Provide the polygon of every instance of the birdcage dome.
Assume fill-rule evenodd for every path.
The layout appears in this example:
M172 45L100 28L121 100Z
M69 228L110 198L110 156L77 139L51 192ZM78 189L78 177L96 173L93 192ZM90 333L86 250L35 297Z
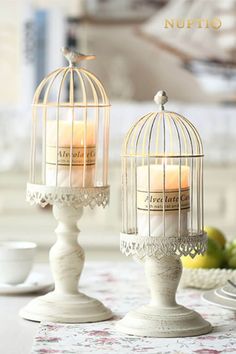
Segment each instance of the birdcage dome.
M87 70L81 67L71 66L60 68L51 73L41 82L36 90L33 100L33 106L36 107L44 106L60 108L73 107L108 107L110 104L104 88L98 78L93 74Z
M33 99L32 116L31 150L30 165L30 174L27 192L27 199L32 203L38 203L42 205L52 204L57 200L63 203L74 201L76 206L84 206L107 205L109 193L108 178L108 148L109 126L109 113L110 103L102 83L93 73L80 66L81 60L94 59L94 56L86 56L64 48L63 53L69 62L68 66L57 69L44 78L37 88Z
M188 119L177 113L166 110L160 110L162 111L152 112L147 114L140 119L131 127L124 140L122 151L122 156L144 157L142 158L153 157L163 159L168 159L198 157L203 156L203 149L201 139L198 132L192 123ZM157 96L156 101L161 96Z
M203 215L203 149L200 135L192 123L180 114L166 110L164 105L167 101L167 94L163 91L159 91L155 97L155 101L160 107L160 111L148 113L137 121L130 129L125 137L122 147L122 220L121 249L126 255L135 254L143 256L158 253L168 255L189 255L193 257L205 251L206 243L206 236L204 232Z

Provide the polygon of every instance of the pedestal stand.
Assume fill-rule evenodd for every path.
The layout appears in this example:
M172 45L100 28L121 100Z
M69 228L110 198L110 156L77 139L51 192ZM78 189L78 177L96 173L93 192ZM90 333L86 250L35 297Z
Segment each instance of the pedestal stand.
M38 297L34 299L20 311L20 316L26 319L34 321L47 321L69 323L91 322L102 321L112 317L112 312L99 301L78 291L78 283L84 264L84 251L77 241L78 232L77 223L78 219L82 216L83 208L76 208L73 206L58 205L56 203L53 207L53 212L54 216L59 223L55 231L57 235L57 241L50 251L50 264L55 284L55 290L43 296Z
M211 325L206 321L196 312L186 308L176 303L175 297L182 271L182 265L180 260L173 256L147 257L144 260L145 266L145 271L147 280L151 295L151 299L150 303L130 312L121 320L117 323L117 329L122 332L139 336L162 337L178 337L193 336L205 334L211 331Z

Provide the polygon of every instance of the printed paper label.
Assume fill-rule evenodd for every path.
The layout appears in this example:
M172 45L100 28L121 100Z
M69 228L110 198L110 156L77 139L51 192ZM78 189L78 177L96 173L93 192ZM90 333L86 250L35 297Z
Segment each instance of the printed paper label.
M73 166L83 166L84 164L84 155L85 149L82 147L73 147L72 152L72 161L71 158L71 151L70 147L58 147L58 154L56 146L47 146L46 149L46 163L48 164L57 165L55 164L66 166L70 166L70 162ZM86 147L86 153L85 164L88 165L95 165L96 153L96 147L94 146L88 146L90 147Z
M150 207L150 211L163 211L163 207L166 212L171 211L179 211L179 196L180 198L180 210L188 210L190 207L190 195L189 188L182 188L180 194L178 190L167 190L164 197L163 190L148 193L147 191L143 191L139 190L137 192L137 209L147 211L148 211Z

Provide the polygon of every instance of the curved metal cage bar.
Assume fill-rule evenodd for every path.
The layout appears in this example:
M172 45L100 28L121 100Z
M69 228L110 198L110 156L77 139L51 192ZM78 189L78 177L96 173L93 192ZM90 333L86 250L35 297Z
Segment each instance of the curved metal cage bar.
M34 108L34 106L40 107L42 105L47 104L50 106L69 107L72 105L75 107L84 107L85 102L87 97L87 105L94 107L98 106L103 107L110 106L109 100L106 94L104 87L96 76L88 71L82 68L72 67L64 67L56 70L45 77L36 89L32 104ZM70 76L69 79L72 91L71 93L74 97L75 91L74 86L77 80L79 86L81 86L82 95L72 102L68 100L62 100L61 94L57 95L56 92L58 92L58 87L60 83L64 84L68 80L68 76ZM78 100L78 98L82 98L82 100Z
M158 158L164 157L167 158L190 157L199 157L203 156L203 149L201 139L196 129L190 121L184 117L174 112L163 111L161 112L155 112L145 115L134 124L129 131L124 140L122 148L122 156L133 156L146 157L148 156Z
M126 254L150 255L150 253L160 251L166 254L182 254L194 256L205 251L206 239L204 233L203 204L203 148L200 136L193 124L183 116L163 109L159 112L152 112L139 119L129 130L124 140L122 150L122 218L121 251Z
M44 78L35 91L32 107L32 126L31 141L29 185L37 185L55 188L80 188L86 190L93 188L102 188L108 186L108 166L109 120L110 103L103 85L95 75L81 67L72 65L57 69Z

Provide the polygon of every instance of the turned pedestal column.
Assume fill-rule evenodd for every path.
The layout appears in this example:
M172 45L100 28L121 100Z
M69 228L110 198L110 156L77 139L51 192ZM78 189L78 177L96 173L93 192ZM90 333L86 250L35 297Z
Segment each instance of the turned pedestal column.
M67 206L59 206L55 204L53 207L53 212L55 219L59 222L55 231L57 235L57 241L51 249L49 258L50 260L50 265L55 284L55 290L43 296L38 297L34 299L25 307L20 312L20 316L26 319L36 321L47 321L69 323L92 322L105 320L112 317L112 312L99 301L80 292L78 284L84 263L84 252L82 248L78 243L77 239L79 231L77 227L77 223L83 212L83 208L78 208Z
M151 297L149 304L142 306L135 310L129 312L117 325L117 329L122 332L135 335L157 337L181 337L199 335L207 333L211 330L211 325L206 321L196 312L178 304L176 301L176 292L182 272L182 265L180 259L172 256L149 257L147 256L144 261L146 277Z

